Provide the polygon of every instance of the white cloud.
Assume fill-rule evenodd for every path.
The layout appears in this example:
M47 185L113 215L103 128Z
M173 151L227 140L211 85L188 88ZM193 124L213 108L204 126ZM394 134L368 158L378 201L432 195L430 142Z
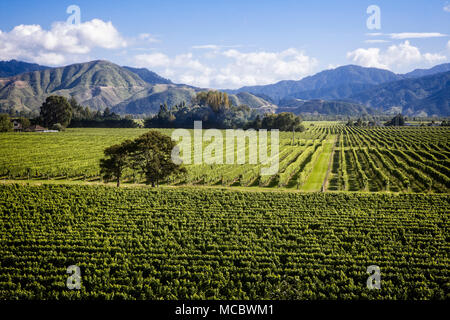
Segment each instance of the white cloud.
M213 50L216 51L220 49L229 48L237 48L244 47L241 45L220 45L212 44L208 44L206 45L197 45L190 47L193 49Z
M352 62L365 67L372 67L385 69L389 69L388 66L381 61L380 52L380 48L369 48L367 49L359 48L347 53L347 58L351 60Z
M401 33L393 33L389 34L392 39L401 39L422 38L444 37L448 35L436 32L427 32L429 33L423 32L420 33L416 32L405 32Z
M248 52L242 52L236 49L220 50L208 44L209 49L216 50L210 58L214 58L220 60L222 67L217 67L218 63L209 65L208 63L202 62L191 53L181 54L171 58L162 53L157 53L135 56L135 62L138 66L152 68L166 77L170 77L173 81L204 87L227 88L236 88L247 85L253 85L273 83L280 80L293 79L299 79L314 72L318 64L317 60L306 55L302 52L292 48L279 52L268 52L264 51Z
M161 67L166 67L169 65L170 61L169 57L167 55L160 53L152 53L150 54L144 54L136 55L135 58L135 62L138 67L146 67L150 68Z
M354 63L367 67L374 67L393 70L399 72L409 70L412 66L417 67L421 66L432 65L446 60L447 58L443 55L436 53L421 53L419 49L411 45L409 41L406 41L397 45L393 45L383 52L378 48L367 48L369 49L360 48L347 53L347 58L351 60Z
M50 30L45 30L39 25L19 25L15 27L9 32L0 32L0 60L16 59L34 62L49 65L57 65L65 63L73 59L78 55L85 55L95 48L113 49L127 46L125 41L111 22L105 22L98 19L94 19L77 25L64 22L55 22L52 26Z
M208 44L210 45L200 45L192 46L193 49L205 49L216 50L220 48L220 46L218 45Z
M233 49L223 52L224 56L232 59L232 61L227 67L222 69L222 78L218 80L219 84L225 85L228 78L234 85L238 86L242 84L247 85L254 85L266 83L270 83L284 79L299 79L313 72L318 63L316 59L305 55L303 52L291 48L280 52L269 52L261 51L257 52L243 53ZM238 78L233 77L235 74Z
M182 54L178 55L173 59L171 64L175 67L184 68L191 70L205 73L208 73L210 69L203 65L200 61L193 58L193 54L192 53L188 53L186 54Z
M449 12L450 12L450 5L447 1L445 5L443 8L444 11Z
M163 53L156 53L135 55L134 60L137 67L144 67L155 70L162 74L164 76L170 78L176 82L178 82L200 86L207 87L211 84L209 78L212 72L212 69L204 65L198 60L194 58L192 53L188 53L177 55L172 58Z
M375 39L370 39L368 40L363 41L366 43L386 43L391 42L387 40Z
M152 68L159 67L172 68L174 67L187 69L197 71L204 71L206 67L199 62L198 60L194 59L192 53L181 54L174 57L175 58L170 58L166 55L162 53L153 53L149 54L143 54L135 56L135 63L140 67L147 67Z
M141 33L140 35L139 33L138 39L145 42L150 43L156 43L161 41L155 36L151 34L147 33Z

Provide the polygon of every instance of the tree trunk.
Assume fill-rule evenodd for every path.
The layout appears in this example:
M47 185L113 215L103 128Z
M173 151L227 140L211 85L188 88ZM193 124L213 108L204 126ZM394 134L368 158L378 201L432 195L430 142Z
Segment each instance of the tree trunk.
M117 187L120 187L120 178L117 178Z

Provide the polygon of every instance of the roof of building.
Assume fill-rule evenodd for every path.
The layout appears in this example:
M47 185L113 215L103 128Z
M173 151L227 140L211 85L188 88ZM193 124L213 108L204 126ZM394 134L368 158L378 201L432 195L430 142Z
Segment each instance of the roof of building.
M41 131L48 130L48 129L43 127L39 125L33 125L29 127L29 130L34 131Z

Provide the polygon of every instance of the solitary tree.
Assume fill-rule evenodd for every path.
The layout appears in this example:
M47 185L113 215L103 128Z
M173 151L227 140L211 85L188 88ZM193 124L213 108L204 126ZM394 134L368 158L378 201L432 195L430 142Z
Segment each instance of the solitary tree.
M59 123L65 127L70 123L72 116L72 109L70 104L66 98L61 96L49 96L46 100L42 105L40 111L40 115L42 122L45 126L50 127L54 124Z
M100 161L101 174L105 180L116 180L118 188L120 185L120 181L126 169L133 170L133 176L135 177L137 172L145 177L147 183L151 183L153 187L163 179L173 174L181 173L187 171L181 166L172 162L172 151L176 144L171 138L154 130L152 130L132 141L128 140L120 144L111 146L103 151L106 157Z
M152 130L137 138L134 142L132 157L133 167L146 177L146 183L151 183L153 187L163 179L173 174L185 172L185 168L174 163L171 158L172 151L176 144L171 138L154 130Z
M123 175L124 171L130 164L130 153L133 148L134 144L131 140L127 140L120 144L111 146L104 150L105 158L100 160L100 171L102 175L105 180L116 180L117 184L117 187L120 187L120 181Z

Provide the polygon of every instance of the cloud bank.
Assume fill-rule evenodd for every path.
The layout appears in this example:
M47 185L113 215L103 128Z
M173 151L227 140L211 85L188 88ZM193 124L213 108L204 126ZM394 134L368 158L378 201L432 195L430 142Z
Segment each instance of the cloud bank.
M55 22L52 26L50 30L45 30L39 25L18 25L8 32L2 32L0 29L0 60L4 60L17 59L47 65L59 65L73 61L78 56L87 55L93 48L114 49L126 46L126 41L122 38L117 30L111 22L105 22L99 19L94 19L77 25L64 22Z
M208 53L206 61L200 61L200 58L192 53L187 53L170 57L163 53L137 54L134 58L136 66L156 70L166 77L172 78L176 82L180 82L203 87L228 88L237 88L241 86L267 84L288 79L299 79L313 73L318 65L317 59L308 56L303 52L293 48L278 52L259 51L243 52L236 49L229 49L225 50L216 45L207 45L203 46L196 46L197 49L209 49L214 51ZM213 58L222 60L221 67L214 63L207 63Z
M418 48L410 44L407 40L397 45L392 45L383 51L378 48L359 48L353 51L347 52L347 58L353 63L366 67L373 67L392 70L392 71L399 72L409 71L412 67L433 65L447 60L447 56L437 53L421 53Z

